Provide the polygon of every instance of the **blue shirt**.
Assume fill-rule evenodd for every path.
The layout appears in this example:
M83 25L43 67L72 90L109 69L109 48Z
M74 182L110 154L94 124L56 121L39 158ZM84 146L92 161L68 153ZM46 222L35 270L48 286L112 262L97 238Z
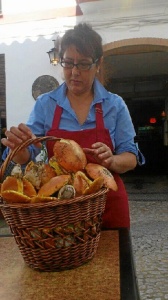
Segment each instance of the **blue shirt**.
M93 85L94 91L94 98L91 104L89 113L86 120L83 124L80 124L74 111L71 107L70 103L66 95L66 83L61 84L58 88L52 91L39 96L36 101L35 105L29 117L27 124L34 134L38 136L45 136L48 130L51 128L55 110L57 104L63 108L63 114L62 112L59 128L70 131L81 131L86 129L95 128L96 124L95 119L95 103L101 103L102 105L103 114L105 127L109 130L110 135L116 155L125 152L129 152L133 153L138 157L138 149L136 143L134 142L134 138L136 134L134 128L130 114L126 105L124 101L121 97L117 95L107 91L99 81L96 78ZM31 155L31 160L38 154L39 150L33 148L35 147L30 147Z

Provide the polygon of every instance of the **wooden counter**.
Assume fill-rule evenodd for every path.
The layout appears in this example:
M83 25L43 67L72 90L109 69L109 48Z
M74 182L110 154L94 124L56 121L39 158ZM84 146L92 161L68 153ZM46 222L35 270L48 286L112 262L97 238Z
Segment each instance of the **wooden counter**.
M41 272L33 270L26 265L21 255L13 237L0 237L0 255L1 259L0 270L0 300L46 300L50 299L65 300L138 300L139 296L137 287L129 233L127 230L111 230L109 231L102 231L98 249L96 254L92 260L85 264L75 269L58 272Z

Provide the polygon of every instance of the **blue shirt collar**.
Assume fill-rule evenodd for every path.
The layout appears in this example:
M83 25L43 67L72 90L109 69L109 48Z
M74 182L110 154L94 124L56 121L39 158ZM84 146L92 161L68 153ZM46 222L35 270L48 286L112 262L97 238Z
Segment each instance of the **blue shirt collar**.
M93 84L94 92L94 97L93 104L98 103L103 101L103 99L108 99L109 97L109 93L99 81L98 79L95 79ZM66 91L67 87L65 82L64 82L56 89L51 92L50 93L50 97L56 101L57 101L58 105L63 106L64 101L66 101Z
M98 103L103 101L103 99L107 99L109 98L109 94L108 92L100 82L98 79L95 79L93 84L94 90L94 98L93 103Z

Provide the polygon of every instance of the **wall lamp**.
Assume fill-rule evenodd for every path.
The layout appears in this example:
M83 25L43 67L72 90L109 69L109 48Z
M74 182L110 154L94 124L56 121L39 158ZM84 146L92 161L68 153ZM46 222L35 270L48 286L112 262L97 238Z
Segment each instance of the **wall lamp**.
M166 113L167 112L163 111L161 113L161 120L164 121L166 120Z
M47 52L49 56L50 61L50 65L51 64L55 66L59 63L59 57L60 43L60 39L61 39L59 35L58 35L56 39L57 40L52 40L54 43L54 47L50 50Z

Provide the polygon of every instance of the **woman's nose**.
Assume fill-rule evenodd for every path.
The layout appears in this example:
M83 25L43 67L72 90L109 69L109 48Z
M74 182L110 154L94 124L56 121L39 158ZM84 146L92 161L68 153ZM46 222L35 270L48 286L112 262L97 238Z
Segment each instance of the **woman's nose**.
M72 69L72 74L79 74L80 71L79 70L75 64Z

